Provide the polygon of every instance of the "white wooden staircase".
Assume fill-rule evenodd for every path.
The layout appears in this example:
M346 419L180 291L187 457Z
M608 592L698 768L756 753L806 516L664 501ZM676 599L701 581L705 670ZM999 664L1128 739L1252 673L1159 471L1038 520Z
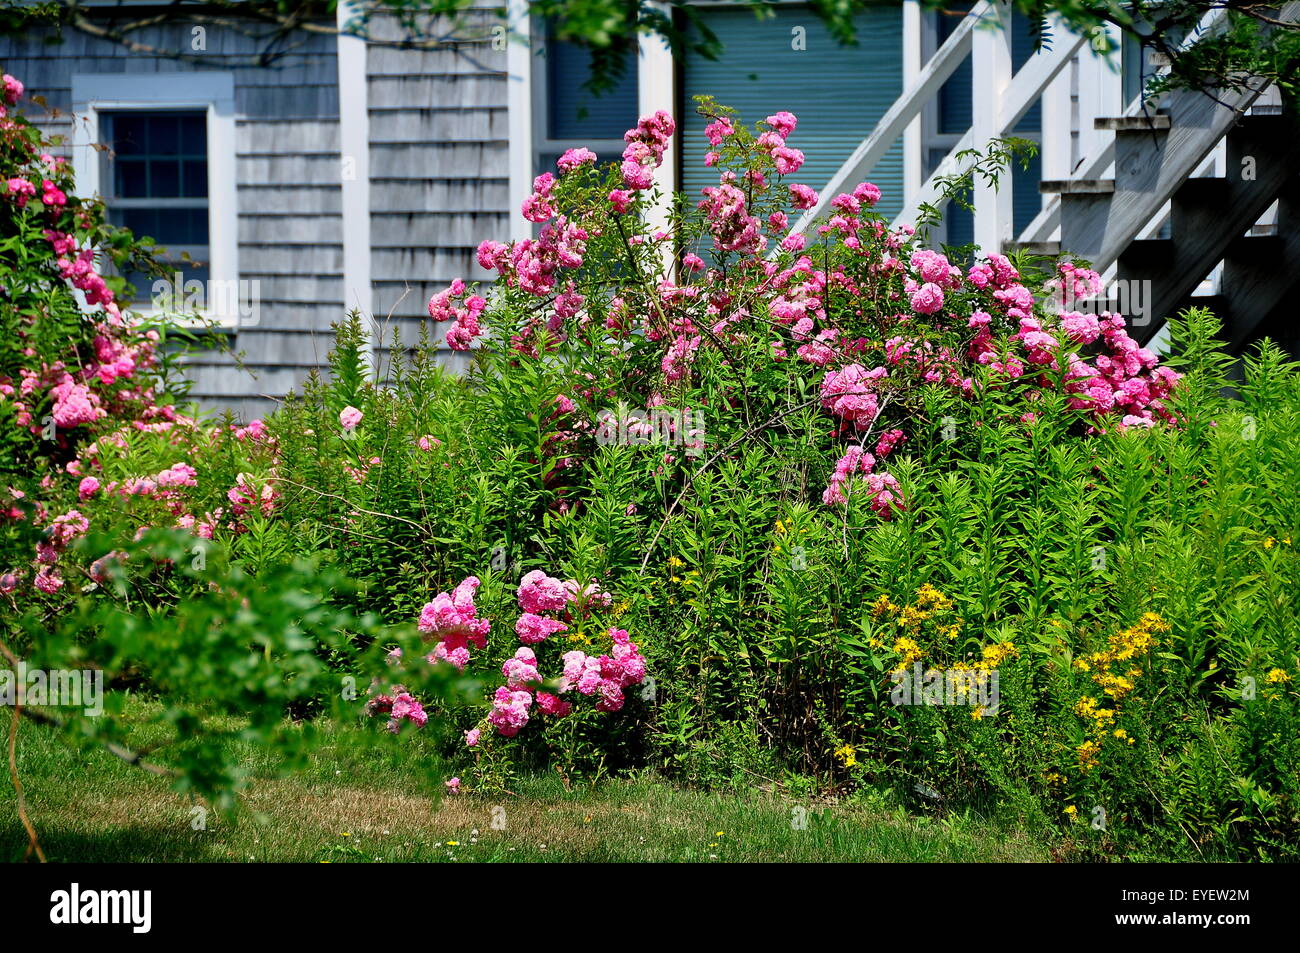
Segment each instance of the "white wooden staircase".
M1127 309L1133 336L1145 343L1157 338L1167 318L1192 303L1205 303L1221 320L1234 353L1265 333L1300 354L1300 321L1294 321L1291 292L1300 292L1300 128L1289 108L1261 105L1262 83L1251 88L1222 91L1215 97L1182 89L1165 93L1157 103L1138 97L1111 116L1097 99L1077 96L1077 125L1043 129L1044 147L1074 135L1089 148L1062 177L1040 183L1046 198L1041 213L1018 235L1012 235L1010 189L978 185L975 192L975 239L980 248L1025 249L1045 256L1065 253L1090 262L1111 287L1141 287L1142 317ZM1053 42L1011 75L1004 32L978 28L982 20L1006 17L1005 5L982 1L913 78L904 93L823 190L820 204L807 212L795 228L805 228L824 211L833 197L865 178L898 137L919 124L922 110L967 56L973 59L972 125L933 172L908 198L894 224L915 221L920 205L941 200L940 179L959 169L957 154L1013 132L1018 122L1054 83L1059 91L1067 65L1093 59L1084 38L1051 23ZM1213 10L1186 44L1224 26L1222 10ZM1191 299L1221 261L1217 295ZM1276 201L1279 209L1270 234L1257 234L1256 224ZM1289 22L1300 20L1300 2L1283 4L1277 18ZM1224 174L1204 177L1210 166Z
M1146 343L1159 331L1164 318L1196 302L1209 306L1224 323L1229 342L1238 352L1268 321L1300 275L1300 222L1296 218L1297 176L1300 171L1300 129L1290 113L1247 113L1262 90L1225 92L1215 100L1202 93L1181 90L1165 95L1157 112L1095 119L1096 127L1113 131L1113 176L1106 178L1081 177L1041 183L1042 192L1054 194L1060 242L1041 243L1044 227L1026 229L1024 240L1033 251L1066 252L1088 260L1103 274L1113 271L1115 282L1144 282L1144 307L1156 320L1131 322L1133 336ZM1219 262L1224 262L1219 294L1193 303L1191 295ZM1227 145L1223 176L1195 177L1195 173L1224 139ZM1276 200L1281 203L1274 234L1251 235L1251 228ZM1142 238L1153 222L1160 221L1167 202L1169 237Z

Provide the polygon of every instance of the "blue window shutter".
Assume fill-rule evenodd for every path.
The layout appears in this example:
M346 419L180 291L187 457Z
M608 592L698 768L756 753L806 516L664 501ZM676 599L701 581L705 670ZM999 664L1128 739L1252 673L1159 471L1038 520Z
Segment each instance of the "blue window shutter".
M820 191L902 92L902 14L900 6L872 8L857 17L859 46L839 46L808 7L782 4L772 9L773 16L759 21L750 9L700 9L700 16L722 41L723 50L716 61L688 52L683 66L682 141L682 186L691 199L699 198L701 188L718 184L718 169L704 166L703 159L709 148L692 96L710 94L722 104L739 109L741 120L749 126L778 110L786 109L798 116L798 127L788 144L806 153L806 164L786 181L804 183ZM881 189L880 211L891 218L901 210L903 199L903 155L900 141L895 144L867 177ZM806 50L791 48L796 26L806 30Z

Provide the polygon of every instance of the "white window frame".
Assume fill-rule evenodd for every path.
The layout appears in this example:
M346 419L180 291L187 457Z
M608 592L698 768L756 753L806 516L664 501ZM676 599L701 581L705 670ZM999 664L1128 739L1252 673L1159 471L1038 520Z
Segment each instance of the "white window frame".
M209 240L209 281L227 283L224 287L238 287L239 274L235 104L233 72L178 72L141 74L103 74L75 73L72 78L73 130L72 161L80 191L90 195L102 196L100 153L100 117L103 112L202 110L207 118ZM201 311L203 325L234 329L240 324L239 302L233 302L235 313L216 313L210 308ZM131 308L147 320L162 320L165 314L149 305ZM196 322L169 316L170 323L188 325ZM205 294L205 302L214 296Z
M569 149L583 147L590 148L598 154L602 163L614 160L621 155L626 145L620 132L618 136L600 139L571 139L550 137L550 114L552 102L549 68L548 37L545 19L531 16L531 42L533 79L531 83L533 126L533 175L545 172L557 173L554 167L542 168L539 161L542 155L563 152ZM641 78L641 57L637 56L636 65L628 67L637 69L638 89ZM633 116L626 128L633 128L637 117Z
M533 237L532 225L519 214L522 203L531 192L536 158L544 144L565 147L566 140L546 140L548 99L544 76L535 72L547 67L539 51L544 44L545 32L543 22L529 14L527 0L508 0L508 73L510 236L513 240ZM676 65L667 44L656 36L640 34L636 67L638 83L638 115L646 115L662 109L676 116ZM648 214L652 227L661 227L668 221L672 193L678 188L676 149L670 149L654 174L664 201ZM652 1L652 5L667 13L667 5ZM574 141L571 145L591 147L591 143Z

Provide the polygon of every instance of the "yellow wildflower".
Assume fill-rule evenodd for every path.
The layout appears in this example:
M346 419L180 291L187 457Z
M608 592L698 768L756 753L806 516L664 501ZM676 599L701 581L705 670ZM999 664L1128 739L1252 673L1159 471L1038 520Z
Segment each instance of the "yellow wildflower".
M873 617L879 617L884 614L888 613L892 614L899 611L899 607L891 601L887 595L881 595L872 606L871 610Z
M1078 747L1077 751L1079 764L1083 770L1087 771L1099 764L1098 758L1100 751L1100 746L1098 742L1090 739Z
M904 636L897 639L892 649L900 657L904 665L909 665L921 659L925 655L920 646L914 639Z

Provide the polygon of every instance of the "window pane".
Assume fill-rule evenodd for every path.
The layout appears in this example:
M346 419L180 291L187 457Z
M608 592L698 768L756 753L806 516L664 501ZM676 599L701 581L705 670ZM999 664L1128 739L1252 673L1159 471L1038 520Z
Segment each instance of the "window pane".
M181 120L180 135L180 150L183 155L190 156L206 156L206 118L202 115L184 115Z
M150 163L149 197L178 197L180 193L180 163L175 161L153 159Z
M152 301L154 283L161 280L168 282L168 295L176 281L175 272L180 271L180 287L176 290L182 295L186 294L185 284L192 280L203 282L205 289L210 274L206 259L208 250L204 247L191 251L194 262L188 263L176 258L167 263L169 267L169 273L166 279L140 272L125 272L124 276L134 289L134 294L129 297L132 302L139 305L147 305Z
M181 120L179 116L157 115L149 117L149 150L152 155L176 155L179 151L179 129Z
M612 87L596 95L584 87L592 75L589 51L571 43L551 41L546 48L548 87L549 137L553 139L617 139L636 124L638 101L637 63L635 58L624 53L622 72Z
M187 160L183 164L183 181L181 194L186 197L206 197L208 193L208 170L206 161Z
M206 168L207 150L205 113L192 111L140 112L105 112L102 125L105 142L113 148L116 157L110 159L116 196L124 198L171 197L206 197ZM190 160L183 171L182 156Z
M131 208L110 213L110 219L113 223L129 229L138 236L146 236L157 238L158 225L157 216L157 211L153 209Z
M788 145L805 152L807 161L794 180L820 191L895 101L902 88L902 14L900 6L871 6L854 17L860 44L855 47L840 46L806 8L776 4L767 20L758 20L749 8L700 7L700 17L724 42L719 59L710 60L687 50L683 68L685 114L681 118L682 184L690 199L698 198L702 187L718 185L718 169L704 166L704 155L711 148L704 134L704 120L694 112L693 95L712 93L721 104L740 109L742 121L750 126L778 110L789 110L798 117L798 126ZM878 209L891 217L902 208L903 153L901 141L893 146L867 177L883 192ZM795 49L791 43L796 26L805 30L806 49Z
M146 147L146 117L117 114L110 117L106 127L107 144L120 156L143 154Z
M972 68L971 57L968 55L941 88L938 97L938 107L937 132L945 134L962 134L970 127L972 119ZM943 44L962 22L963 16L952 15L958 11L965 13L973 7L968 3L959 3L935 12L936 24L936 49Z
M114 192L116 196L126 198L140 198L148 196L147 160L130 160L118 158L114 163Z

